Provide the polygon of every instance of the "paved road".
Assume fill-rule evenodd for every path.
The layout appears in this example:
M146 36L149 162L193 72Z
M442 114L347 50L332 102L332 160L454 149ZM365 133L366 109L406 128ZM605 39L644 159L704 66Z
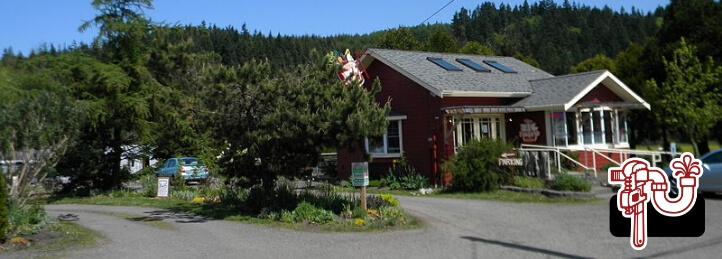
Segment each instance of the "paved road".
M706 233L700 238L665 238L651 237L645 250L637 252L630 247L628 238L618 238L610 235L608 229L608 205L565 205L521 204L472 200L419 197L397 197L406 210L422 219L427 225L426 229L406 231L374 233L313 233L215 220L207 220L193 216L146 208L75 205L52 205L45 207L50 215L73 213L79 216L77 223L95 230L107 237L97 248L69 252L67 258L325 258L507 258L590 257L594 258L649 257L718 258L722 251L722 226L719 222L722 212L722 199L706 199ZM109 212L161 218L175 227L169 230L151 227L144 223L108 215Z

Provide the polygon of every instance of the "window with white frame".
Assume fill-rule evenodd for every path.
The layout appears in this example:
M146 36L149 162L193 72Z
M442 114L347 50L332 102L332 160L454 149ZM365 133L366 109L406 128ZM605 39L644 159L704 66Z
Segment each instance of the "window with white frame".
M370 137L366 138L365 145L366 143L366 149L369 154L377 156L400 156L402 152L403 148L402 141L402 119L397 119L395 120L389 120L389 124L387 128L386 133L382 136Z
M562 145L582 145L617 144L628 143L627 112L623 110L618 110L605 107L600 108L578 110L578 112L569 112L563 113L565 118L560 117L562 113L552 113L552 126L554 129L554 143L559 146ZM566 121L566 128L559 127L562 121Z
M502 117L499 115L483 115L479 116L470 116L459 119L455 132L456 147L460 147L467 143L473 139L489 138L496 139L503 139L503 133L501 129L501 123Z

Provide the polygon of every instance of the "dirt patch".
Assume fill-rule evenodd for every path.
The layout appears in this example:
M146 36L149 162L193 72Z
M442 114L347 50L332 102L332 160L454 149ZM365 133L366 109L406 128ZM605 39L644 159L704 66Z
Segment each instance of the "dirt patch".
M60 230L44 229L35 234L25 236L11 237L6 239L0 246L0 254L9 253L25 250L31 250L35 248L42 247L46 246L55 242L63 238L63 234Z

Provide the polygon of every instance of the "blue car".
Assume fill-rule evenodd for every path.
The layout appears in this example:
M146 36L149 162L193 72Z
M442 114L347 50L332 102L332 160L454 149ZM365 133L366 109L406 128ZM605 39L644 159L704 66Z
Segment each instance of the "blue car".
M184 157L180 158L171 158L165 161L161 167L157 172L157 176L162 177L172 177L178 173L179 173L181 177L187 181L205 181L209 177L209 173L208 169L198 158L192 157Z
M698 192L707 193L717 193L722 192L722 149L717 149L699 157L702 162L702 167L703 173L699 180ZM668 167L663 169L668 177L672 186L670 193L670 197L676 197L678 194L677 183L677 179L672 176L672 170Z

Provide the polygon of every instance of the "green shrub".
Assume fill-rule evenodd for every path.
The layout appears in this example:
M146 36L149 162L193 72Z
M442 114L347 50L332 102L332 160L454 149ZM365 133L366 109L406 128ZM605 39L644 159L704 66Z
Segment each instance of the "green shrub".
M182 189L180 190L174 190L170 191L170 198L187 201L192 201L196 196L196 195L195 191L191 190L186 190Z
M509 182L510 171L508 167L498 165L498 160L502 153L512 150L512 146L504 141L485 138L479 140L472 140L459 149L458 153L449 161L443 165L443 170L452 173L451 190L468 192L491 191L498 189L500 185Z
M51 219L46 215L44 208L40 205L25 206L21 207L14 202L9 202L8 219L8 229L6 233L12 236L17 235L25 235L36 234L40 230L46 227L51 223Z
M352 210L353 219L354 218L365 219L367 215L367 211L359 207L358 207Z
M387 202L390 206L394 206L395 207L399 205L399 204L398 200L393 197L393 195L389 194L380 194L379 197L383 200Z
M418 174L413 174L411 175L403 176L400 178L400 182L402 187L407 190L416 190L421 188L425 188L428 184L428 180L425 176Z
M609 168L617 166L616 164L612 163L607 163L601 166L601 171L604 172L608 172Z
M513 185L518 187L527 188L543 188L545 187L545 183L542 179L534 177L522 176L518 176L513 178Z
M572 161L564 157L561 158L561 163L562 169L570 170L574 170L579 166L576 164ZM580 152L576 152L568 151L570 152L565 152L565 154L576 161L579 161Z
M428 178L417 172L415 168L411 165L405 157L394 161L385 177L382 179L385 185L386 185L391 189L404 189L408 190L424 188L428 185Z
M583 179L563 173L558 173L560 174L555 174L555 180L551 183L549 187L554 190L563 191L578 191L589 192L591 189L591 183Z
M268 207L271 202L270 198L262 186L256 186L250 187L250 189L245 200L244 199L240 208L244 214L253 215L259 215L263 209Z
M322 209L316 207L309 203L305 202L300 202L296 208L292 213L293 215L294 222L308 222L312 224L324 224L328 222L333 221L336 217L336 215L329 211ZM281 217L283 218L283 214Z
M156 197L157 195L157 176L154 174L150 174L141 178L141 187L142 185L141 195L145 197Z
M381 183L380 185L381 180L371 180L370 179L368 187L369 186L370 187L381 187Z
M371 195L367 197L367 208L370 209L378 209L385 206L390 206L390 204L386 201L380 197L375 195Z
M5 176L0 171L0 243L3 243L5 239L5 234L8 227L8 212L9 214L8 207L8 196L5 180Z
M219 197L221 205L225 207L232 208L236 208L241 207L243 202L248 198L250 191L249 189L241 188L224 188L221 192Z
M272 202L270 205L270 210L273 211L291 210L297 207L298 201L298 197L295 191L296 186L293 182L289 181L278 181L271 195Z
M378 215L383 219L386 225L391 226L403 225L410 221L409 220L408 217L400 207L381 207L378 211Z

